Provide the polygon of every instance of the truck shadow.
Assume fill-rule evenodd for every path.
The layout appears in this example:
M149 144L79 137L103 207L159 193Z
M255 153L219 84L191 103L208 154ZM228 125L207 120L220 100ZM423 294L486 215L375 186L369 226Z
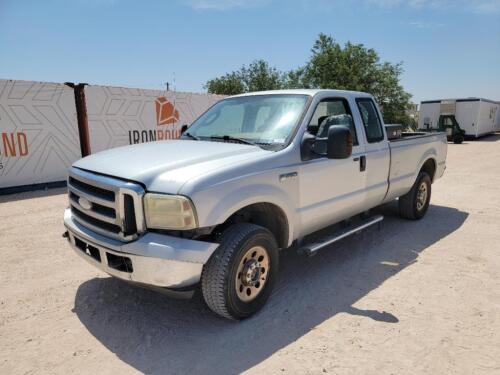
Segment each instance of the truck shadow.
M281 257L280 280L266 307L257 315L243 322L232 322L218 318L207 309L199 295L190 301L169 299L154 292L134 287L112 278L95 278L82 284L76 294L74 311L85 326L99 341L122 360L143 373L152 374L166 373L216 374L239 373L251 368L299 338L321 323L342 312L375 320L385 324L397 324L399 319L389 311L363 310L353 307L356 302L403 269L418 261L419 253L456 230L464 223L468 214L457 209L431 205L425 219L414 223L397 218L397 206L392 203L375 210L387 216L381 230L372 228L343 240L309 259L292 251L283 253Z

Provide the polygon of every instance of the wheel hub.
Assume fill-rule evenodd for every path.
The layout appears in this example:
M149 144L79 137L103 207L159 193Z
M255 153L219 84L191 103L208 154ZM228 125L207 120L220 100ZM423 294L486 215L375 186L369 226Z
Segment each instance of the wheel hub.
M417 208L420 212L425 205L427 200L427 186L425 182L422 182L419 187L419 189L417 193Z
M253 259L249 261L245 265L242 272L242 281L243 285L248 286L253 286L259 281L261 273L261 266L259 262Z
M245 302L249 302L256 298L264 288L269 274L269 256L266 249L260 246L256 246L249 249L242 258L238 267L235 282L236 293L241 300Z

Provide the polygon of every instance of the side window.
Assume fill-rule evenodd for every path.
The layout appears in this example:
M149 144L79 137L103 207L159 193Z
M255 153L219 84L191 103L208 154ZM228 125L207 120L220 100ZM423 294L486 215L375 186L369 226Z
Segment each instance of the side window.
M444 125L447 126L452 126L453 124L452 120L450 119L452 118L447 117L445 118L444 119Z
M359 111L363 122L364 128L368 143L380 142L384 137L381 122L376 109L375 105L371 99L361 98L363 99L356 99Z
M345 99L338 98L324 99L318 104L314 113L308 126L308 131L320 138L326 138L328 133L328 129L333 126L347 126L351 131L354 146L358 144L357 140L356 131L351 111L349 105Z

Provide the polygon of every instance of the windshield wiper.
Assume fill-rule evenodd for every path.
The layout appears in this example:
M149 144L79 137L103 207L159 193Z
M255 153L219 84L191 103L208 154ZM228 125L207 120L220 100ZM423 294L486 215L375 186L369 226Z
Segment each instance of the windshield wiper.
M185 132L181 135L185 136L184 135L194 140L200 140L200 138L196 136L189 133L190 132Z
M226 141L234 141L239 143L253 145L257 145L257 143L252 141L241 138L231 136L227 135L214 135L210 136L210 139L218 139Z

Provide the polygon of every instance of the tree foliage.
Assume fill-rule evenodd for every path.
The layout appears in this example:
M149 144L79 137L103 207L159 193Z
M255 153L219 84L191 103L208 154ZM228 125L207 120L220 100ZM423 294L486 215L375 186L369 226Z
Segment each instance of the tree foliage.
M401 76L403 72L402 63L381 62L378 54L374 49L368 48L361 44L345 43L343 46L328 35L320 34L312 47L309 61L303 66L291 71L284 73L271 66L264 60L257 60L251 63L248 67L244 66L239 70L208 81L206 85L208 92L229 95L247 92L287 88L315 88L349 90L369 92L376 98L383 112L385 123L402 123L409 126L410 120L407 113L410 103L411 95L405 91L400 82Z
M209 93L232 95L248 92L268 90L279 89L283 88L283 73L271 66L263 59L253 61L248 67L244 65L237 71L232 72L225 75L208 81L205 86Z
M241 78L240 72L232 72L220 77L210 80L206 83L205 87L209 93L219 94L226 95L234 95L242 93L247 91L245 87Z

